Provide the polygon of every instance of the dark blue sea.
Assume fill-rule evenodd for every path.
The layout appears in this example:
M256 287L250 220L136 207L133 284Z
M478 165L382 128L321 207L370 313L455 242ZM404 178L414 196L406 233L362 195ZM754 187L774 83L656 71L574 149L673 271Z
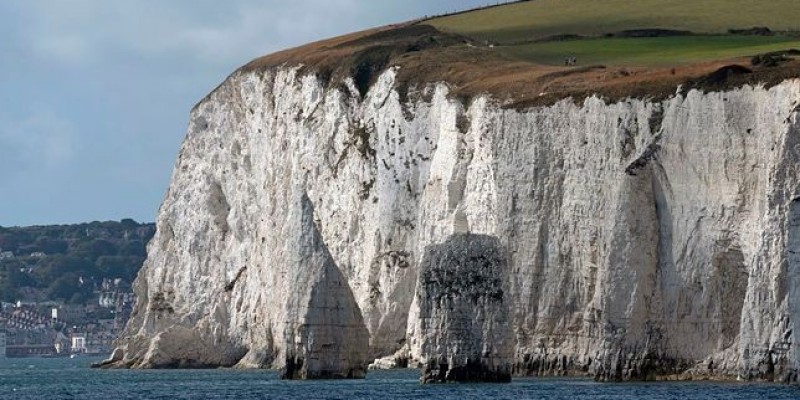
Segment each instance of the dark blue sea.
M706 399L729 399L733 400L756 399L800 399L800 387L766 384L710 383L706 382L601 384L582 379L516 379L510 384L465 384L421 386L418 382L418 372L413 370L385 371L371 371L366 380L348 381L319 381L309 382L281 381L275 371L209 370L95 370L88 367L95 359L86 358L66 359L0 359L0 399L77 399L86 400L163 399L168 400L191 399L414 399L458 400L479 399L561 399L570 400L593 399L674 399L683 400Z

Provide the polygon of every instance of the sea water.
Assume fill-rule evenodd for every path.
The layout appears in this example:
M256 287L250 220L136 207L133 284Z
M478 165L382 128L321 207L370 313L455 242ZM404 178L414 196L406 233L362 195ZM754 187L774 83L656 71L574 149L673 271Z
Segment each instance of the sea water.
M658 400L729 399L733 400L800 399L800 387L774 384L690 382L602 384L586 379L562 379L518 378L509 384L471 384L419 385L419 372L414 370L370 371L366 379L343 381L281 381L275 371L232 370L228 369L204 370L100 370L88 368L96 359L78 357L74 359L0 359L0 399L75 399L88 400L161 399L170 400L193 399L424 399L448 400L489 399L653 399Z

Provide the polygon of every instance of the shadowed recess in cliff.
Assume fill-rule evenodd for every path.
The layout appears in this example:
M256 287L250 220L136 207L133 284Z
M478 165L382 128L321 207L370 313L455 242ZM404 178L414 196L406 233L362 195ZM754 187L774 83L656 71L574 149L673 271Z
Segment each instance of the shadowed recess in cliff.
M658 309L662 294L658 287L658 259L657 250L659 241L657 203L653 182L654 167L644 163L636 174L627 176L620 186L617 195L619 205L614 216L614 224L619 227L611 238L610 251L605 267L606 271L602 275L605 301L602 311L606 333L600 360L594 367L596 380L616 380L647 379L670 367L668 358L662 356L661 313Z

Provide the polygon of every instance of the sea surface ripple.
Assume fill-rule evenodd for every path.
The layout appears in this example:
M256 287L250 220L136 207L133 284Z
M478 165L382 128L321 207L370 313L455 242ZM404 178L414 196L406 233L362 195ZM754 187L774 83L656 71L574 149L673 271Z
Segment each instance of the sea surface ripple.
M558 399L571 400L594 399L651 399L655 400L722 399L740 400L753 399L800 399L800 387L774 384L691 382L603 384L584 379L559 379L519 378L508 384L479 384L419 385L417 370L371 371L365 380L345 381L281 381L275 371L234 370L230 369L200 370L98 370L87 367L97 359L79 357L74 359L0 359L0 399L36 400L49 399L113 400L144 399L180 400L185 399L297 399L302 400L325 399L420 399L433 398L439 400L501 399Z

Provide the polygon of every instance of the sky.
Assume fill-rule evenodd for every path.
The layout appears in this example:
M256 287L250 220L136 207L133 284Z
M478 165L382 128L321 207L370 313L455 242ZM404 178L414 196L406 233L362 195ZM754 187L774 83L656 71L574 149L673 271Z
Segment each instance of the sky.
M487 0L227 0L1 0L0 5L0 226L41 225L127 219L143 222L154 221L183 138L190 108L239 66L256 57L307 42L372 27L485 4Z

